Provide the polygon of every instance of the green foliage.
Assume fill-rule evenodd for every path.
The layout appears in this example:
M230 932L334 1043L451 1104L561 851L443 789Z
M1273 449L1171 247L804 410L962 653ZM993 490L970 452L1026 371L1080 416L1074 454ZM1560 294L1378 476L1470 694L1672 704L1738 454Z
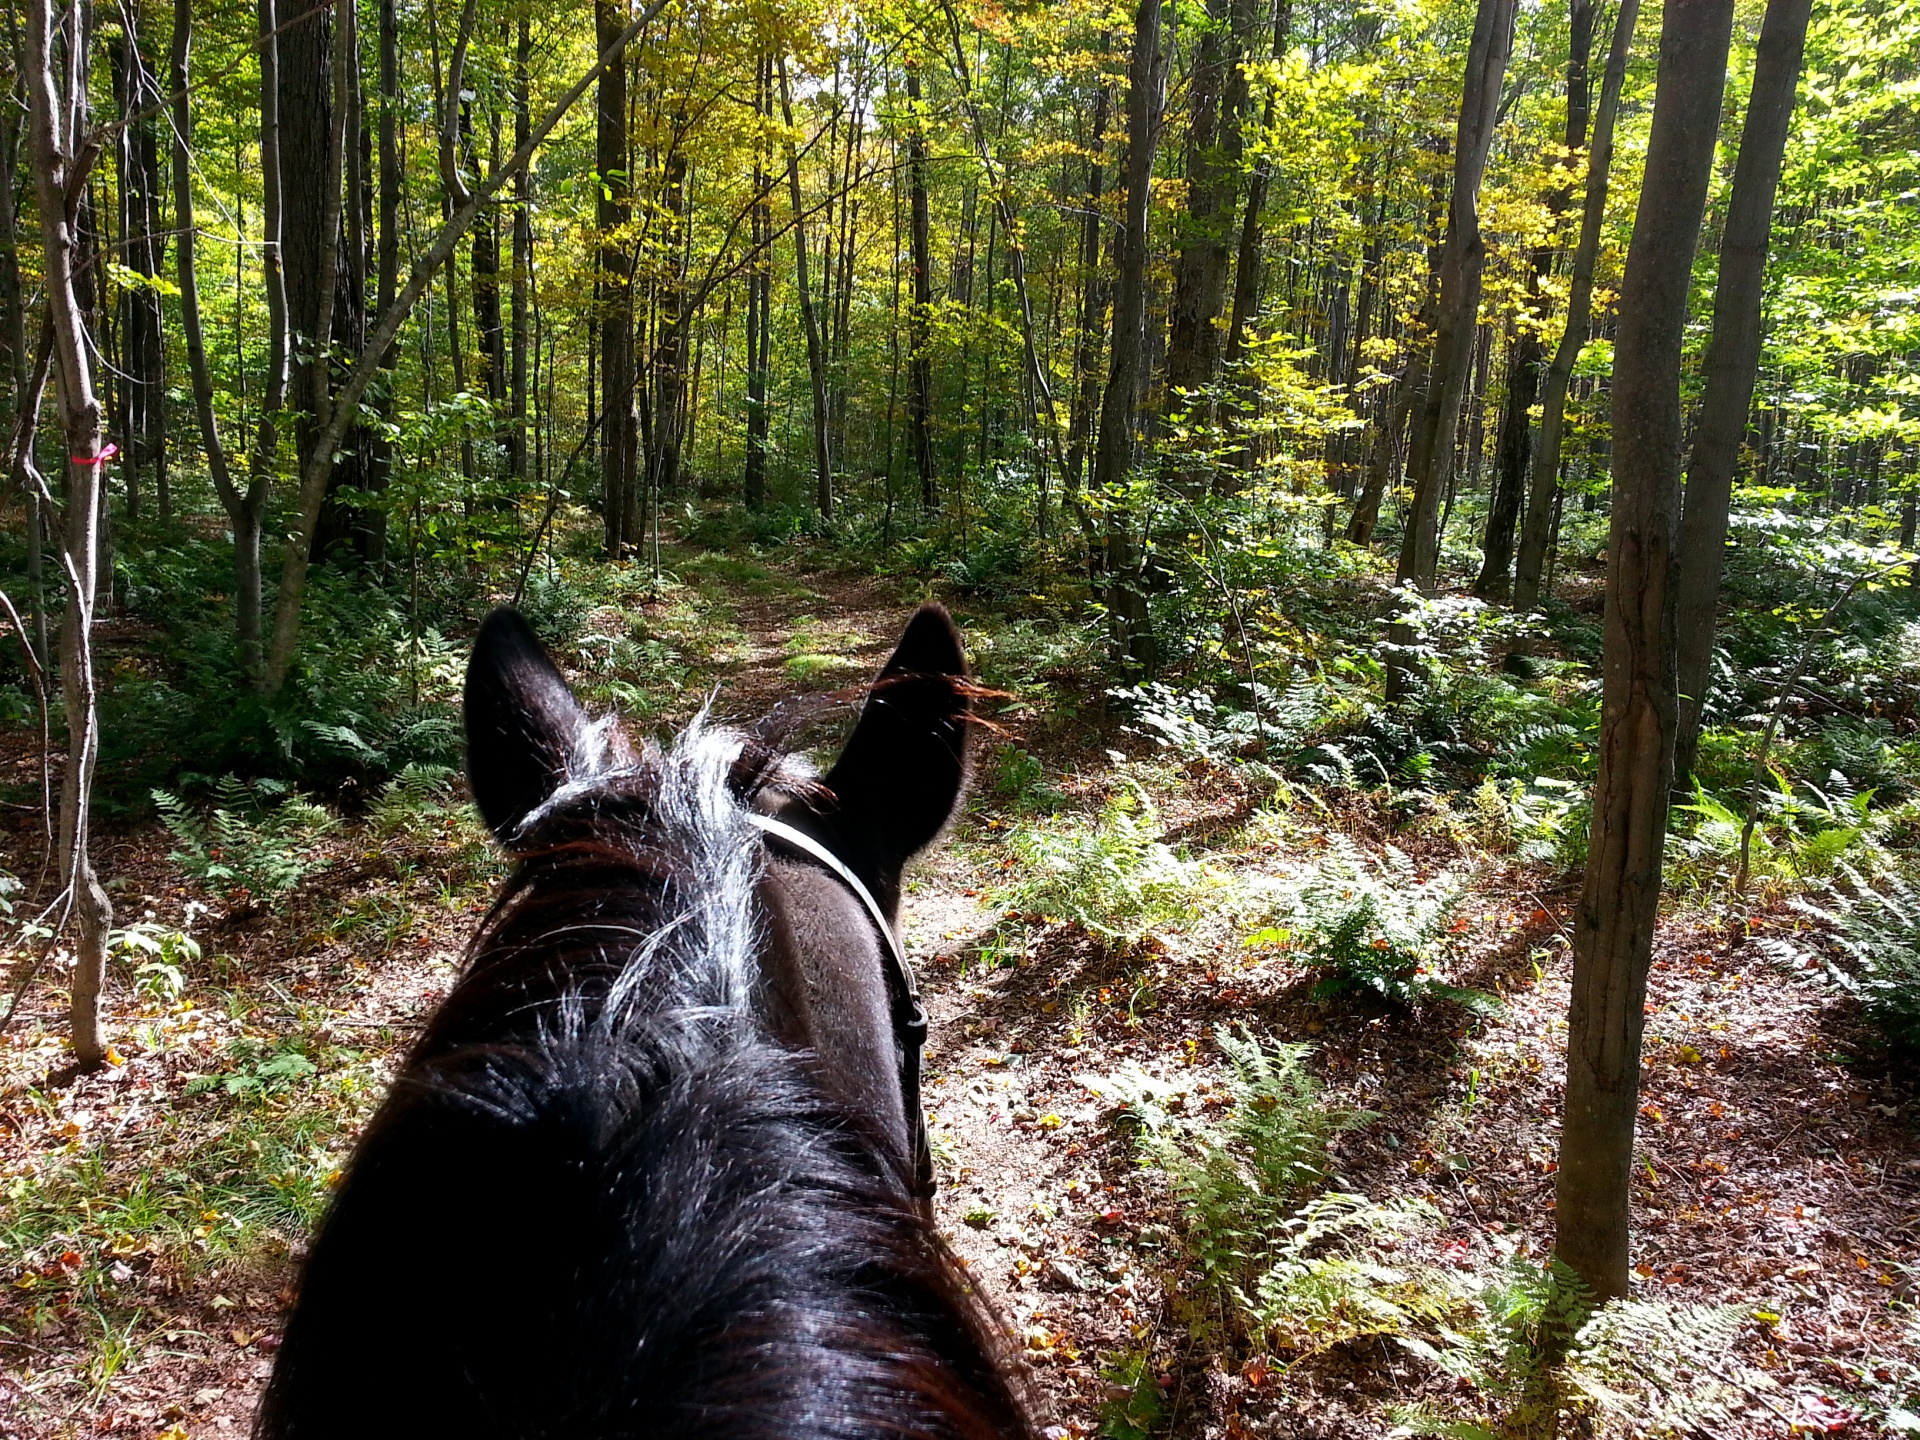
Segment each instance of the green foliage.
M1896 871L1871 881L1851 869L1845 869L1845 883L1825 886L1824 903L1796 900L1796 907L1827 926L1833 954L1822 954L1825 972L1834 984L1860 1002L1869 1020L1898 1046L1920 1050L1920 886Z
M1254 941L1286 943L1306 966L1321 975L1313 993L1322 1000L1350 993L1371 993L1396 1004L1416 1004L1429 999L1449 1000L1479 1011L1498 1007L1492 996L1446 984L1438 974L1454 915L1467 892L1468 876L1444 871L1423 882L1417 878L1411 858L1390 846L1379 861L1370 860L1343 836L1331 840L1328 853L1306 880L1283 885L1275 892L1276 916L1283 924L1255 934Z
M995 898L1009 908L1065 918L1098 935L1124 945L1134 944L1156 928L1191 918L1209 893L1217 893L1229 882L1202 861L1186 858L1158 839L1158 814L1141 786L1129 780L1116 790L1096 818L1020 826L1008 834L1006 843L1019 865L1018 878Z
M153 799L163 822L179 847L168 856L211 892L244 905L277 903L326 862L314 843L337 826L336 818L322 807L289 792L283 784L265 779L249 783L228 775L212 782L204 812L173 792L154 790Z
M200 945L190 934L146 918L126 927L113 929L108 936L108 954L133 964L135 991L154 1003L169 1004L179 1001L187 986L189 969L203 958Z
M1097 1433L1107 1440L1148 1440L1166 1419L1167 1407L1152 1367L1150 1351L1130 1351L1115 1357L1102 1368L1101 1377L1109 1388L1109 1397L1100 1410Z

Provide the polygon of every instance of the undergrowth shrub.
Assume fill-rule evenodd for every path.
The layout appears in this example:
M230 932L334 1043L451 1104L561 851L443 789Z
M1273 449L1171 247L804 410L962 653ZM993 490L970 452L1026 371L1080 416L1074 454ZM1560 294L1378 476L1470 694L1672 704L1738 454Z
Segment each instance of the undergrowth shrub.
M276 903L326 863L314 843L338 825L327 809L289 791L283 783L265 778L249 783L228 775L212 782L204 810L172 792L156 789L152 796L164 824L179 846L168 857L210 891L230 901L248 905Z
M1009 908L1068 919L1093 934L1128 947L1155 929L1195 917L1208 894L1228 885L1226 877L1203 862L1183 856L1160 840L1158 815L1146 792L1129 779L1113 795L1096 818L1017 827L1007 841L1022 874L995 898Z
M1393 1003L1410 1005L1431 999L1449 1000L1475 1010L1497 1008L1498 1002L1486 993L1448 985L1439 973L1470 876L1446 870L1425 881L1418 879L1410 857L1390 846L1379 861L1370 860L1351 841L1335 836L1327 855L1305 881L1283 882L1274 890L1278 923L1253 934L1248 944L1282 943L1320 977L1312 993L1323 1000L1353 993L1371 993Z

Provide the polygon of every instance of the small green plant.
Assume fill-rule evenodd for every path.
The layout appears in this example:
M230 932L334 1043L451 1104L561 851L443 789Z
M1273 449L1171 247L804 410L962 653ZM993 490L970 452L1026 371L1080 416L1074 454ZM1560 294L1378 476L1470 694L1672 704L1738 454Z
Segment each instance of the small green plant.
M1114 794L1096 819L1053 828L1023 827L1011 832L1007 843L1026 874L996 897L1009 908L1067 918L1092 933L1127 946L1138 942L1154 929L1192 917L1204 895L1227 884L1226 878L1202 862L1184 857L1157 838L1158 816L1148 796L1131 780Z
M135 991L152 1002L170 1004L178 1001L186 990L188 967L199 962L202 957L201 947L187 932L166 927L149 918L110 932L108 939L109 954L134 963Z
M319 1073L319 1066L293 1044L269 1045L243 1038L228 1046L235 1066L224 1073L202 1076L188 1083L188 1093L197 1094L218 1088L231 1096L258 1099L278 1095L303 1084Z
M323 807L290 793L282 783L265 778L251 783L226 776L212 784L209 809L203 814L176 794L156 789L152 795L164 823L180 847L169 855L191 877L228 900L250 905L277 902L327 863L315 848L315 841L336 827L336 819Z
M1466 895L1467 876L1445 871L1426 881L1418 880L1410 858L1391 846L1379 862L1371 861L1343 837L1334 837L1329 854L1313 875L1282 898L1291 940L1302 962L1322 976L1312 992L1318 1000L1367 991L1394 1003L1410 1005L1431 999L1448 1000L1480 1012L1499 1008L1497 999L1481 991L1453 987L1437 975L1457 909Z
M451 805L453 770L447 766L416 762L405 766L384 786L368 812L368 822L375 833L384 837L403 835L417 838L438 829Z
M1920 1048L1920 887L1899 873L1889 873L1873 883L1848 868L1845 885L1829 884L1822 903L1800 900L1795 907L1827 925L1833 954L1821 955L1826 974L1835 985L1860 1001L1868 1019L1899 1047Z
M1165 1420L1167 1407L1157 1378L1153 1373L1150 1353L1143 1350L1128 1352L1115 1357L1102 1367L1101 1376L1109 1388L1109 1398L1101 1409L1097 1433L1108 1440L1148 1440Z

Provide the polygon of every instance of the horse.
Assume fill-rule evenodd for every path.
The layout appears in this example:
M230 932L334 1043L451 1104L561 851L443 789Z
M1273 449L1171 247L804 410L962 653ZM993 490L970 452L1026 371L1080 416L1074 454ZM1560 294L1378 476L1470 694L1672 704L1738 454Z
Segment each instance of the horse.
M904 866L948 825L967 784L971 688L953 620L931 603L914 613L824 777L765 735L725 728L704 713L670 743L631 742L613 719L588 716L524 618L504 607L484 619L471 654L463 698L470 795L513 864L450 992L435 1011L349 1161L310 1247L253 1431L260 1440L414 1440L433 1435L520 1440L927 1437L931 1440L1032 1440L1031 1406L996 1319L935 1230L918 1077L923 1018L895 929Z

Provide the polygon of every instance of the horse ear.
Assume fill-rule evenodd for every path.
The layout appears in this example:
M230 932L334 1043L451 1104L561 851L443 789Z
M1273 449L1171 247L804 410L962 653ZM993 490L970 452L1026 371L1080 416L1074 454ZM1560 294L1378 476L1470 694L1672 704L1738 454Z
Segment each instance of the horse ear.
M869 690L859 721L824 783L837 800L843 840L867 851L874 868L892 878L907 859L934 840L954 813L966 783L969 733L965 659L959 634L945 607L931 603L921 606L911 618L895 651Z
M583 768L593 726L526 620L513 608L499 607L487 615L476 638L467 671L463 700L469 786L481 815L498 838L510 844L523 820L576 771Z

